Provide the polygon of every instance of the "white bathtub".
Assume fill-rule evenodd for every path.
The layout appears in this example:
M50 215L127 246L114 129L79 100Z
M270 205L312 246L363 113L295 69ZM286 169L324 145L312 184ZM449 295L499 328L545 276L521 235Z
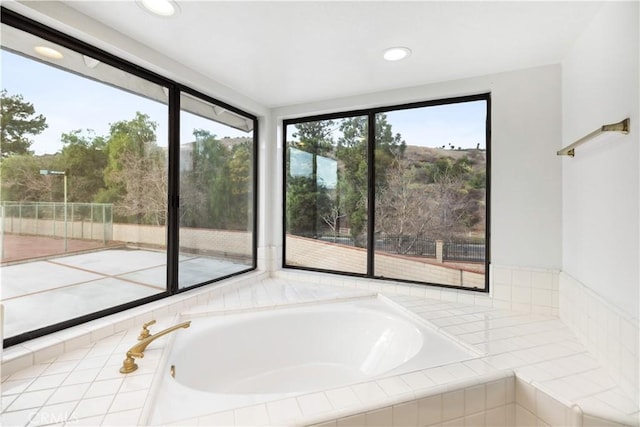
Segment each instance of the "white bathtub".
M478 356L433 329L384 297L373 297L345 302L325 303L301 307L277 309L241 314L192 318L191 328L177 332L161 375L162 381L158 389L150 423L163 424L229 409L346 385L470 359ZM175 366L175 379L170 376L170 366Z

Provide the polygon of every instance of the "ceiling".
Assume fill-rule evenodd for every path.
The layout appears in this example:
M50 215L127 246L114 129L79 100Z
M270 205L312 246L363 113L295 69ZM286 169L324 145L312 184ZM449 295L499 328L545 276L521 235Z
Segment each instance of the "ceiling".
M226 86L268 107L291 105L531 67L560 62L576 38L601 6L601 2L502 1L494 2L423 1L419 2L375 1L346 2L332 1L256 1L178 1L180 13L172 18L156 17L145 11L135 1L63 1L70 7ZM409 58L397 63L382 60L382 50L392 46L407 46L414 52Z

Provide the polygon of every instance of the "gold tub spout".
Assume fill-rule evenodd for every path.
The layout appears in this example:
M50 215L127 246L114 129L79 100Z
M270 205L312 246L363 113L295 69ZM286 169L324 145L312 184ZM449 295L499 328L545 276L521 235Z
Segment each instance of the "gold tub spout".
M169 333L181 328L188 328L192 321L187 321L171 327L145 338L137 343L129 349L126 354L126 358L123 362L123 366L120 368L120 372L124 374L130 373L136 370L139 366L135 363L134 358L144 358L144 352L148 345L155 340Z

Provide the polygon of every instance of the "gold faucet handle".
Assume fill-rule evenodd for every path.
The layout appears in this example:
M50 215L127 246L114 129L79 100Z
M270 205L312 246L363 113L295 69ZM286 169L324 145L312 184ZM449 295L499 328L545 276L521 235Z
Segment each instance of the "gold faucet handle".
M143 324L141 333L138 337L138 340L142 340L149 337L151 335L149 330L148 327L156 323L156 320L152 320L148 322Z

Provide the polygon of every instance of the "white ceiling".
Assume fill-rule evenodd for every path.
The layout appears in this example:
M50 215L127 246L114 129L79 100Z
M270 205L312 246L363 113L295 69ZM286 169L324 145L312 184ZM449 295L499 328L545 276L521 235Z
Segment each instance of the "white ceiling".
M67 5L218 82L268 107L283 106L481 75L560 62L572 43L601 6L601 2L518 2L490 2L424 1L420 2L372 1L349 2L323 1L278 2L264 1L178 1L181 12L171 19L152 16L133 1L64 1ZM408 46L414 53L405 61L387 62L381 58L385 47Z

